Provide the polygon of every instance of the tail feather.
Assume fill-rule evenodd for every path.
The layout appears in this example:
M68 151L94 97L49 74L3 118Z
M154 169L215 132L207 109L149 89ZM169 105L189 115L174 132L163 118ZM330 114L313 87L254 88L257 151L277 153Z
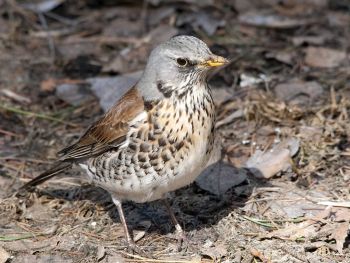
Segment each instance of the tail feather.
M40 184L55 176L61 172L71 167L72 165L72 163L64 162L61 162L57 163L50 169L46 171L30 181L26 183L26 184L19 188L19 190L26 190L32 187Z

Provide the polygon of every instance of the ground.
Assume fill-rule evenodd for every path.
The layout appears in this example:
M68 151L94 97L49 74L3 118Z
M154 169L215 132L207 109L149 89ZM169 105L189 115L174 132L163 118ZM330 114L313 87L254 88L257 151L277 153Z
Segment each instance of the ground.
M349 236L350 198L350 144L349 140L350 88L350 5L348 1L313 0L265 1L162 1L71 1L67 0L21 1L4 0L0 3L0 262L119 262L350 262ZM106 91L94 86L101 78L117 78L115 85L124 86L144 68L150 49L176 34L187 34L197 36L207 43L213 52L230 59L231 63L209 78L217 108L217 126L220 163L208 172L210 176L170 195L171 204L188 237L188 244L178 250L173 228L161 201L144 204L125 203L125 213L137 243L149 256L128 253L117 212L107 192L82 182L80 170L73 170L40 186L33 192L16 191L22 184L47 169L56 157L56 152L76 140L87 127L102 114L106 106L101 98ZM226 164L234 166L234 170L226 170Z

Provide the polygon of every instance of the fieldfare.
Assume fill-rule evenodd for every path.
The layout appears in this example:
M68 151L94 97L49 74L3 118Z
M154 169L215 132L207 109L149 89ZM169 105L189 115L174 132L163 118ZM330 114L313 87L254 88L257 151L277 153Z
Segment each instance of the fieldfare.
M158 46L152 51L142 77L112 108L86 131L76 143L59 152L60 157L52 168L24 185L22 189L37 185L55 176L75 164L83 168L91 182L109 192L118 211L128 244L132 248L137 248L128 230L122 207L122 201L127 200L142 203L164 198L171 218L178 232L183 236L183 231L165 199L167 193L192 183L205 167L210 157L213 148L215 129L215 109L213 99L207 81L207 76L211 69L223 65L228 62L225 58L213 54L205 43L197 38L190 36L177 36Z

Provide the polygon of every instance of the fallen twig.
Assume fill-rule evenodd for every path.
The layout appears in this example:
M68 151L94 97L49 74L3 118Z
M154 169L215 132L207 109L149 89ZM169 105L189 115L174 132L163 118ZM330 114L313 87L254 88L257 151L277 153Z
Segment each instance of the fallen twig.
M242 218L262 226L273 228L275 228L277 227L273 225L276 223L282 223L286 222L299 223L304 221L307 220L307 219L303 217L299 218L291 219L275 219L277 220L262 219L254 218L246 216L242 216Z
M271 261L271 260L266 258L263 254L263 253L254 248L252 248L251 247L250 252L254 257L259 258L262 262L266 263L270 263Z
M40 113L36 113L16 108L10 106L0 105L0 108L2 108L8 111L28 116L44 119L52 121L62 123L73 127L77 127L79 126L70 122L62 121L64 120L60 119L47 115Z
M316 203L320 205L330 206L341 207L345 207L350 208L350 201L323 201Z

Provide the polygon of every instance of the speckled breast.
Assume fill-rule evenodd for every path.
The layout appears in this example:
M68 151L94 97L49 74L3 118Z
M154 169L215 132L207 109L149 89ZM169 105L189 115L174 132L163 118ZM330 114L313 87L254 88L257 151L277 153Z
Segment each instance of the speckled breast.
M154 104L142 118L132 125L127 137L127 143L116 151L108 152L94 159L90 160L88 166L89 174L93 181L107 190L116 194L119 198L142 202L155 200L163 197L165 193L172 191L189 184L195 179L204 168L210 156L213 147L215 119L214 106L210 93L205 93L199 98L185 98L181 101L168 99Z

